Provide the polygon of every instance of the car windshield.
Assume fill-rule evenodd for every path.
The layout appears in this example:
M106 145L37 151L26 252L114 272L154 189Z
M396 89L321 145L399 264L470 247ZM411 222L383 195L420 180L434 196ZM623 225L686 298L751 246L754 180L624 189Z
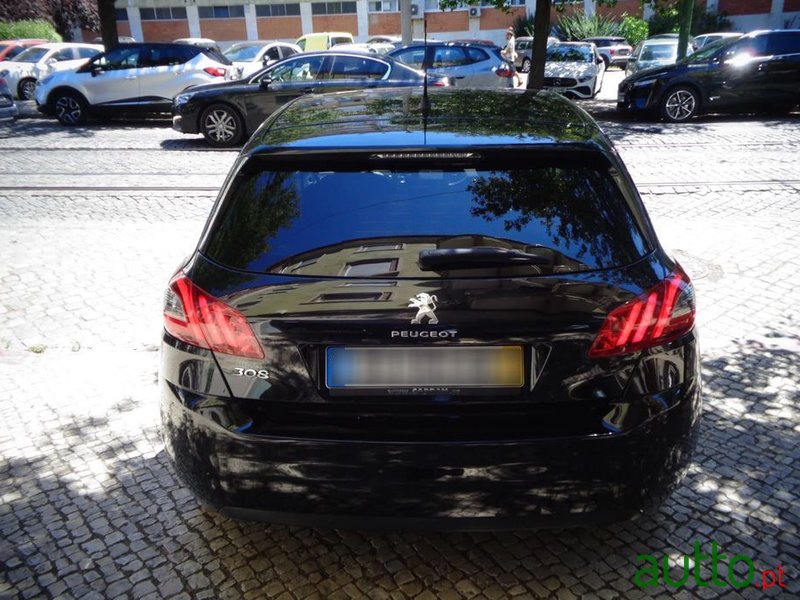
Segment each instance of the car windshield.
M49 51L47 48L33 47L22 52L15 57L15 62L35 63L41 60Z
M550 46L547 51L546 57L546 61L553 62L593 62L593 54L590 46L570 46L559 45L555 46Z
M684 58L681 62L685 64L692 63L706 63L718 53L721 49L729 46L736 42L739 38L737 37L729 37L727 38L722 38L708 44L693 54Z
M226 58L231 61L237 61L246 62L255 60L262 46L258 45L246 45L244 46L234 46L230 48L223 53Z
M642 61L674 61L677 57L677 44L665 43L667 44L648 44L643 47L639 60Z
M356 171L273 169L253 158L240 174L219 218L213 223L204 252L211 259L227 267L252 272L310 276L444 278L444 271L457 268L459 276L486 275L466 272L471 267L491 265L524 269L513 274L532 275L602 269L631 264L650 250L608 166L587 160L572 164L543 164L532 166L466 168L435 164L412 168L399 165ZM421 253L443 252L430 258L430 268L420 262Z

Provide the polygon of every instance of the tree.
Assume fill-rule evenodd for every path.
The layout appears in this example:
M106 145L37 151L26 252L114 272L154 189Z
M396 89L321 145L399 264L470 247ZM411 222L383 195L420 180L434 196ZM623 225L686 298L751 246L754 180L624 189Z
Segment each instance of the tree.
M16 21L32 19L43 19L53 24L56 29L65 41L73 40L72 32L74 28L96 29L98 25L98 17L96 0L30 0L23 2L11 0L0 0L0 20L7 21Z
M119 44L116 20L116 12L114 4L114 0L97 0L99 17L99 25L104 45L106 49L113 48Z

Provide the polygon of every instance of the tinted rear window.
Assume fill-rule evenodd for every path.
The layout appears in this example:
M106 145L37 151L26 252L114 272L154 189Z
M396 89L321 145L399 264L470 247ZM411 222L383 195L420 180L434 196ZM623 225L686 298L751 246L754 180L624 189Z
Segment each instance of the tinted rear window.
M650 250L609 168L578 163L566 165L510 166L507 160L502 167L406 166L398 164L367 170L334 171L292 167L270 168L252 159L237 177L209 231L203 251L210 258L230 268L261 273L280 273L305 276L430 278L487 275L483 272L422 271L416 261L421 250L490 247L541 254L547 259L539 266L506 271L491 270L492 275L531 275L610 268L634 262Z

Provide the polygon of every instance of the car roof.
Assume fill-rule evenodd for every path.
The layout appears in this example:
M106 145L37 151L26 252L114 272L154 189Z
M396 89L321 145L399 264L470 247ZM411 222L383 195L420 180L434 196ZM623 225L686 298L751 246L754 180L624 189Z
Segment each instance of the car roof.
M592 118L582 110L558 94L545 91L432 88L428 94L429 110L425 111L422 87L379 89L300 97L272 115L253 136L242 154L253 155L277 151L350 150L432 147L513 146L534 144L610 150L610 144Z

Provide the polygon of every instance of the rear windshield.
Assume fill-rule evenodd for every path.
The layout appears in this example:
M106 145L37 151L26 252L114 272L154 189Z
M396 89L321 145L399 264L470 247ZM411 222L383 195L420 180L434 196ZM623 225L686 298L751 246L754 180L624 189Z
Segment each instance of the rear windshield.
M425 168L396 165L366 170L264 169L253 159L238 176L209 229L202 253L226 267L250 272L333 277L422 278L548 274L610 268L632 263L651 250L619 189L611 169L583 163L492 168L425 164ZM436 250L433 267L420 264L420 252ZM485 257L486 248L490 248L491 269L470 255ZM451 265L446 250L458 250Z

